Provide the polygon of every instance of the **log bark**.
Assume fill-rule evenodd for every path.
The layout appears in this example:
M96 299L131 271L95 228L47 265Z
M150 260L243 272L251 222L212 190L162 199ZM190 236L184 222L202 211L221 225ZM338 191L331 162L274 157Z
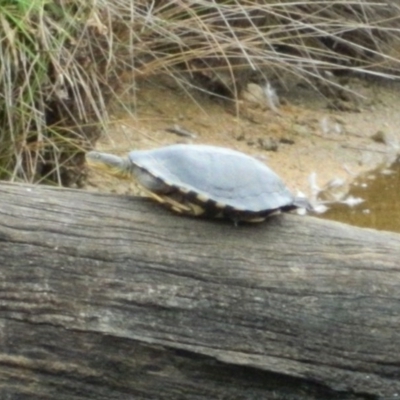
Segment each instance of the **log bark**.
M236 227L230 222L205 220L176 216L153 202L144 199L71 190L1 183L0 191L0 399L11 399L324 399L383 399L400 397L400 235L352 227L311 217L288 215L274 217L261 224L243 224Z

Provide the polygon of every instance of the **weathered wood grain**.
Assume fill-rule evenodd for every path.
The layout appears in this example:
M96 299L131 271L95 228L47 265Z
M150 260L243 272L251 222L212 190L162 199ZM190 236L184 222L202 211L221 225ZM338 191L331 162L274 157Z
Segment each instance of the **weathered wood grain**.
M265 223L235 226L229 222L200 220L176 216L149 201L135 198L2 183L0 187L0 393L8 399L120 398L149 399L273 398L280 399L386 398L400 395L400 235L355 228L310 217L287 215L272 218Z

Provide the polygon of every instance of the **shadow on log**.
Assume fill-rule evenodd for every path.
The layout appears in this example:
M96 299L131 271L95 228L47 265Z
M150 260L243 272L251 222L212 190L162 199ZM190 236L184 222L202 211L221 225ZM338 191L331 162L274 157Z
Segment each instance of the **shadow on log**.
M400 393L400 235L357 228L309 217L285 215L272 218L265 223L235 226L229 222L194 219L176 216L150 201L136 198L2 183L0 187L0 399L229 399L396 399Z

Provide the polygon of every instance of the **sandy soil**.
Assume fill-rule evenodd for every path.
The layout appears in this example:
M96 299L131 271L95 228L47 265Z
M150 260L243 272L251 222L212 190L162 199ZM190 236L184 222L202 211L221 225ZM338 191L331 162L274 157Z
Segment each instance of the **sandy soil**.
M349 88L357 91L362 97L353 97L348 101L333 96L327 98L317 91L296 83L285 90L281 89L277 91L280 102L278 109L272 110L267 99L259 95L260 87L250 86L248 91L242 94L243 100L236 104L220 101L198 92L186 93L168 81L137 82L134 94L125 96L124 106L133 110L133 117L119 105L114 104L109 132L97 143L97 149L122 155L133 149L151 148L179 142L213 144L241 150L262 160L278 173L294 193L299 191L309 196L312 190L309 182L310 175L314 174L320 188L336 177L350 182L358 173L370 169L387 160L397 151L400 140L400 83L368 79L352 78L349 82ZM90 190L121 193L138 193L134 184L90 171L87 185ZM175 126L195 134L193 138L179 136L166 130Z

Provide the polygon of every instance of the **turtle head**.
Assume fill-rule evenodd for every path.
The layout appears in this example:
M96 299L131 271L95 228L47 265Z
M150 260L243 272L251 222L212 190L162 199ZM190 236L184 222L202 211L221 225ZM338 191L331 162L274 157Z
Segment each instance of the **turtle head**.
M86 153L86 160L89 166L101 171L103 171L119 178L126 179L131 178L132 171L131 170L131 164L128 158L125 159L111 154L94 151L89 151L91 152Z

